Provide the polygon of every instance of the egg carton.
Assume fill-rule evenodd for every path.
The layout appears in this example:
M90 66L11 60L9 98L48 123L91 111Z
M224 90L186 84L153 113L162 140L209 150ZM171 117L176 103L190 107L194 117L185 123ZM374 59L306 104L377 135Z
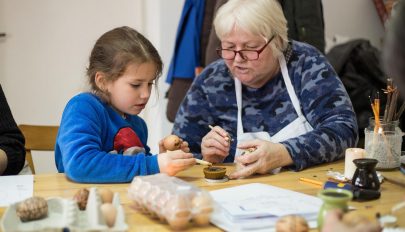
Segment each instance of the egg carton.
M14 203L7 208L1 220L1 230L5 232L18 231L24 232L45 231L61 231L64 229L69 229L69 231L112 231L114 232L127 231L128 227L125 221L125 216L123 208L120 203L119 195L118 193L114 193L112 205L116 208L117 213L114 226L110 228L106 224L100 208L101 204L101 199L96 188L90 188L86 210L80 211L75 200L56 197L49 198L47 199L48 209L48 214L45 218L26 222L22 222L16 213L16 208L19 203Z
M202 226L209 224L210 217L214 207L214 203L210 195L207 191L201 189L176 177L171 177L165 174L158 174L146 176L139 176L134 178L128 190L128 196L132 201L131 207L138 211L148 215L153 218L159 219L164 222L166 222L174 229L183 229L189 225L189 222Z

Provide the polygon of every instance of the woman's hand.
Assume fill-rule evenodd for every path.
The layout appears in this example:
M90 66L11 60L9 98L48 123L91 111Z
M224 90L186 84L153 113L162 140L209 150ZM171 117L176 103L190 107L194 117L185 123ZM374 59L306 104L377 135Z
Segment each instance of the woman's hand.
M181 150L178 150L174 151L169 151L165 153L158 154L158 158L157 156L159 168L161 173L165 173L169 175L169 176L173 176L179 172L186 169L191 167L196 164L196 160L195 159L191 153L186 153Z
M218 126L216 126L211 129L211 131L204 136L202 140L201 147L201 153L203 157L203 160L213 163L222 163L229 153L230 147L230 139L229 135L225 130Z
M256 148L254 151L248 154L236 157L236 161L242 168L236 171L229 176L232 179L247 177L256 173L264 174L269 172L270 170L292 164L293 162L285 146L279 143L273 143L268 141L260 140L256 139L239 144L237 148L242 149Z

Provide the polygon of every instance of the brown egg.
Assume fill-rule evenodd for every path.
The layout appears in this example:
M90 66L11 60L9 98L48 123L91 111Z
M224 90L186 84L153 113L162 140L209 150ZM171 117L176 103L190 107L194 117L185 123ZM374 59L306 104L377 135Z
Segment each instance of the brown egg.
M110 228L114 226L116 220L117 212L116 208L110 203L105 203L100 206L100 210L105 222L106 223L109 228L110 226Z
M112 203L114 193L109 189L98 189L98 192L100 196L102 203Z
M179 150L181 147L182 142L180 138L176 135L170 135L166 137L165 137L163 141L163 144L166 149L166 150L170 151Z
M210 223L211 213L211 212L207 213L197 213L193 218L194 223L199 226L205 226L209 224Z
M288 215L280 218L276 223L276 232L307 232L309 231L309 227L307 222L303 217L295 215Z
M208 192L202 191L203 192L199 192L193 197L192 202L192 208L197 211L206 212L212 211L213 205L213 201Z
M179 229L183 229L188 226L187 225L189 221L191 216L191 212L190 203L186 197L181 195L172 196L171 199L166 203L164 212L167 220L172 228L177 230Z
M17 215L23 222L41 219L47 216L48 214L48 206L47 202L44 198L40 197L31 197L21 202L17 205L16 210Z
M85 188L84 188L77 191L73 198L77 203L78 206L80 210L85 210L86 208L87 203L89 194L89 190L88 190Z
M175 216L173 217L167 219L167 220L172 229L176 230L180 230L184 229L188 226L189 218L187 217L181 217Z
M194 197L192 201L192 206L195 213L193 216L193 220L195 224L200 226L204 226L209 224L211 214L213 210L213 202L208 192L198 192Z

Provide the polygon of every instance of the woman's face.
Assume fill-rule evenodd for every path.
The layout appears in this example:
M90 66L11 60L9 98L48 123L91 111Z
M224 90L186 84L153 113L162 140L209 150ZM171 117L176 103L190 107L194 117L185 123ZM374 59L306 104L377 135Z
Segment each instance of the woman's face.
M126 69L123 75L119 77L115 81L107 83L107 89L109 93L110 101L111 104L119 113L124 114L136 115L140 113L145 107L149 99L151 92L152 85L153 85L156 78L156 67L154 63L148 62L149 63L135 64L130 64Z
M240 80L243 84L253 88L260 88L278 72L278 61L273 57L271 49L268 45L265 48L266 42L271 38L264 38L261 36L257 35L235 28L228 34L222 38L221 43L222 49L226 49L238 51L241 50L261 50L264 46L264 49L259 55L258 60L250 60L244 59L238 52L233 60L225 60L226 64L233 75L235 77Z

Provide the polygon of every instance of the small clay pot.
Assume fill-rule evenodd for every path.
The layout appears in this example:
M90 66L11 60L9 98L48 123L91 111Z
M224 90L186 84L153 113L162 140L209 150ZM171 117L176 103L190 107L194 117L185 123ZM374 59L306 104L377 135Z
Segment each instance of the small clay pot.
M217 167L211 166L203 169L204 175L206 179L223 179L225 176L226 172L226 168L222 167Z

